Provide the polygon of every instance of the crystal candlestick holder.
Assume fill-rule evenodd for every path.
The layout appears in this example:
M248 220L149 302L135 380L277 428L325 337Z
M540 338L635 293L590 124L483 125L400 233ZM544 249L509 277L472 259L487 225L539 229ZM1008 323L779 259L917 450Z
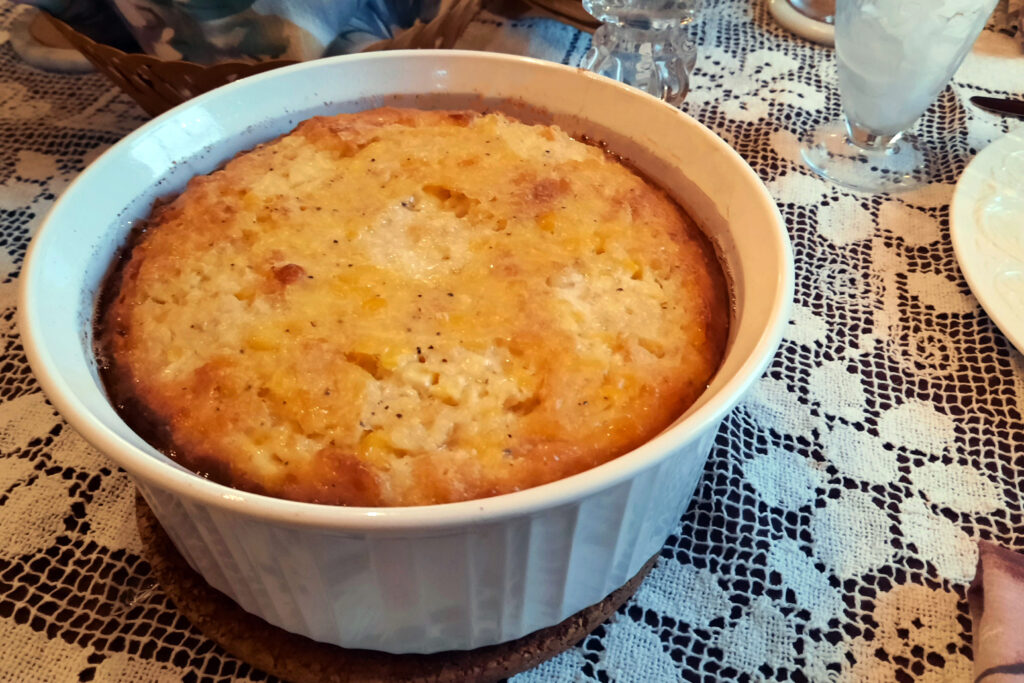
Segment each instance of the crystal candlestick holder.
M701 0L583 0L584 9L602 23L593 36L592 45L581 64L584 68L641 89L673 105L681 104L689 89L689 78L696 61L696 46L689 34L689 28L696 19Z

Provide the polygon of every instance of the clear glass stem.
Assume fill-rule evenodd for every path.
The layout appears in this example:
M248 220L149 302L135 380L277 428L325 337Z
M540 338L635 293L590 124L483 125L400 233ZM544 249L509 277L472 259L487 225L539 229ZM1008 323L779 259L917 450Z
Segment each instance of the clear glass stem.
M860 148L866 150L875 152L884 151L892 147L903 135L902 131L892 134L881 134L875 133L851 121L849 117L845 117L846 128L850 142Z

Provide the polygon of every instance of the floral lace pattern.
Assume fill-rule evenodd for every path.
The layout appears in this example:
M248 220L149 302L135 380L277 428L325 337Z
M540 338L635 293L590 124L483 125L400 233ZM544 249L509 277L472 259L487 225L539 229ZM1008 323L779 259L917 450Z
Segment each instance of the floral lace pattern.
M871 197L838 189L813 175L799 163L799 136L840 112L833 52L795 38L773 24L762 1L708 0L697 28L698 59L685 109L732 144L764 180L787 222L796 252L797 292L791 323L771 368L723 425L693 502L635 597L578 646L513 680L519 683L547 681L724 680L950 681L971 677L970 622L963 594L974 572L977 538L1024 550L1024 362L980 308L959 271L949 236L949 204L956 180L970 159L1011 125L966 104L971 94L1009 95L1024 82L1024 65L1005 1L954 80L916 126L919 134L941 151L934 183L907 194ZM134 492L129 480L67 427L44 398L29 371L14 322L17 279L27 243L55 196L100 152L145 120L139 110L98 76L51 76L18 62L3 31L18 8L0 2L0 136L9 143L0 147L0 311L3 373L0 388L0 628L6 645L0 657L0 681L43 680L267 680L267 675L221 651L179 616L151 579L134 526ZM576 65L587 47L588 36L549 21L481 16L465 34L468 46L523 52Z

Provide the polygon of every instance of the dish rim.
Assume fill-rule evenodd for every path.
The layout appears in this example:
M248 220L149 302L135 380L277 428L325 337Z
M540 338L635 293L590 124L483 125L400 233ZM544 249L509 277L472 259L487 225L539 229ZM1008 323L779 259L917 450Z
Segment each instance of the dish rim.
M721 420L735 405L743 393L763 373L774 356L788 320L795 284L794 254L782 216L760 178L732 147L693 117L653 97L612 80L575 68L529 57L461 50L399 50L342 56L304 62L240 80L194 98L149 121L114 144L76 177L45 217L27 252L19 281L18 326L33 373L61 416L92 445L135 477L178 496L253 519L340 531L424 531L526 516L579 501L633 477L657 463ZM40 324L33 302L36 293L37 251L54 224L54 217L60 218L77 187L89 182L91 169L100 167L165 122L209 100L225 97L304 70L330 70L334 63L370 60L402 62L411 59L492 63L495 69L508 62L525 62L535 69L573 72L579 77L600 80L603 86L624 90L628 96L646 98L652 107L666 107L700 133L745 176L743 184L754 183L760 190L756 203L774 218L780 246L774 285L779 293L770 306L770 325L762 331L748 356L718 391L683 420L641 446L593 468L553 482L507 494L445 504L398 507L349 507L294 501L239 490L212 481L125 441L105 426L74 393L65 378L56 372L54 359L44 351Z
M1015 349L1024 355L1024 322L1018 321L1006 307L998 303L1000 295L983 279L981 271L990 274L986 267L991 259L987 259L981 264L974 264L981 250L968 242L975 239L980 227L972 212L980 201L979 194L987 181L991 182L998 169L990 169L991 161L1005 147L1010 147L1012 153L1024 151L1024 128L1016 128L1002 135L985 147L970 161L957 181L950 204L949 217L950 238L959 268L972 293L980 306ZM1020 263L1020 270L1024 273L1024 261L1006 258Z

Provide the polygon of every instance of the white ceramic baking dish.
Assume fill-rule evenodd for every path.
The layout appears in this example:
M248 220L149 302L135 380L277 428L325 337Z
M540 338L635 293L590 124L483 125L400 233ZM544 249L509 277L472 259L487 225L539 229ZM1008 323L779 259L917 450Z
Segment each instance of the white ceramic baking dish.
M34 239L21 278L20 327L31 365L50 400L87 440L128 471L177 547L197 572L247 610L284 629L337 645L395 652L425 652L471 648L510 640L555 623L602 599L633 576L673 531L699 480L719 423L766 367L776 349L788 316L794 281L792 253L782 218L758 177L727 144L687 115L641 92L579 70L546 62L503 55L452 51L395 51L318 60L251 77L191 100L127 136L83 172L58 201ZM91 349L91 318L98 285L134 221L146 215L154 199L180 190L191 176L208 172L237 152L287 131L309 116L383 105L498 107L527 118L545 119L604 143L666 189L695 217L718 247L734 288L734 318L726 358L706 393L672 427L638 449L594 469L560 481L508 495L439 506L377 509L325 506L275 499L227 488L189 472L148 445L123 423L107 401Z

